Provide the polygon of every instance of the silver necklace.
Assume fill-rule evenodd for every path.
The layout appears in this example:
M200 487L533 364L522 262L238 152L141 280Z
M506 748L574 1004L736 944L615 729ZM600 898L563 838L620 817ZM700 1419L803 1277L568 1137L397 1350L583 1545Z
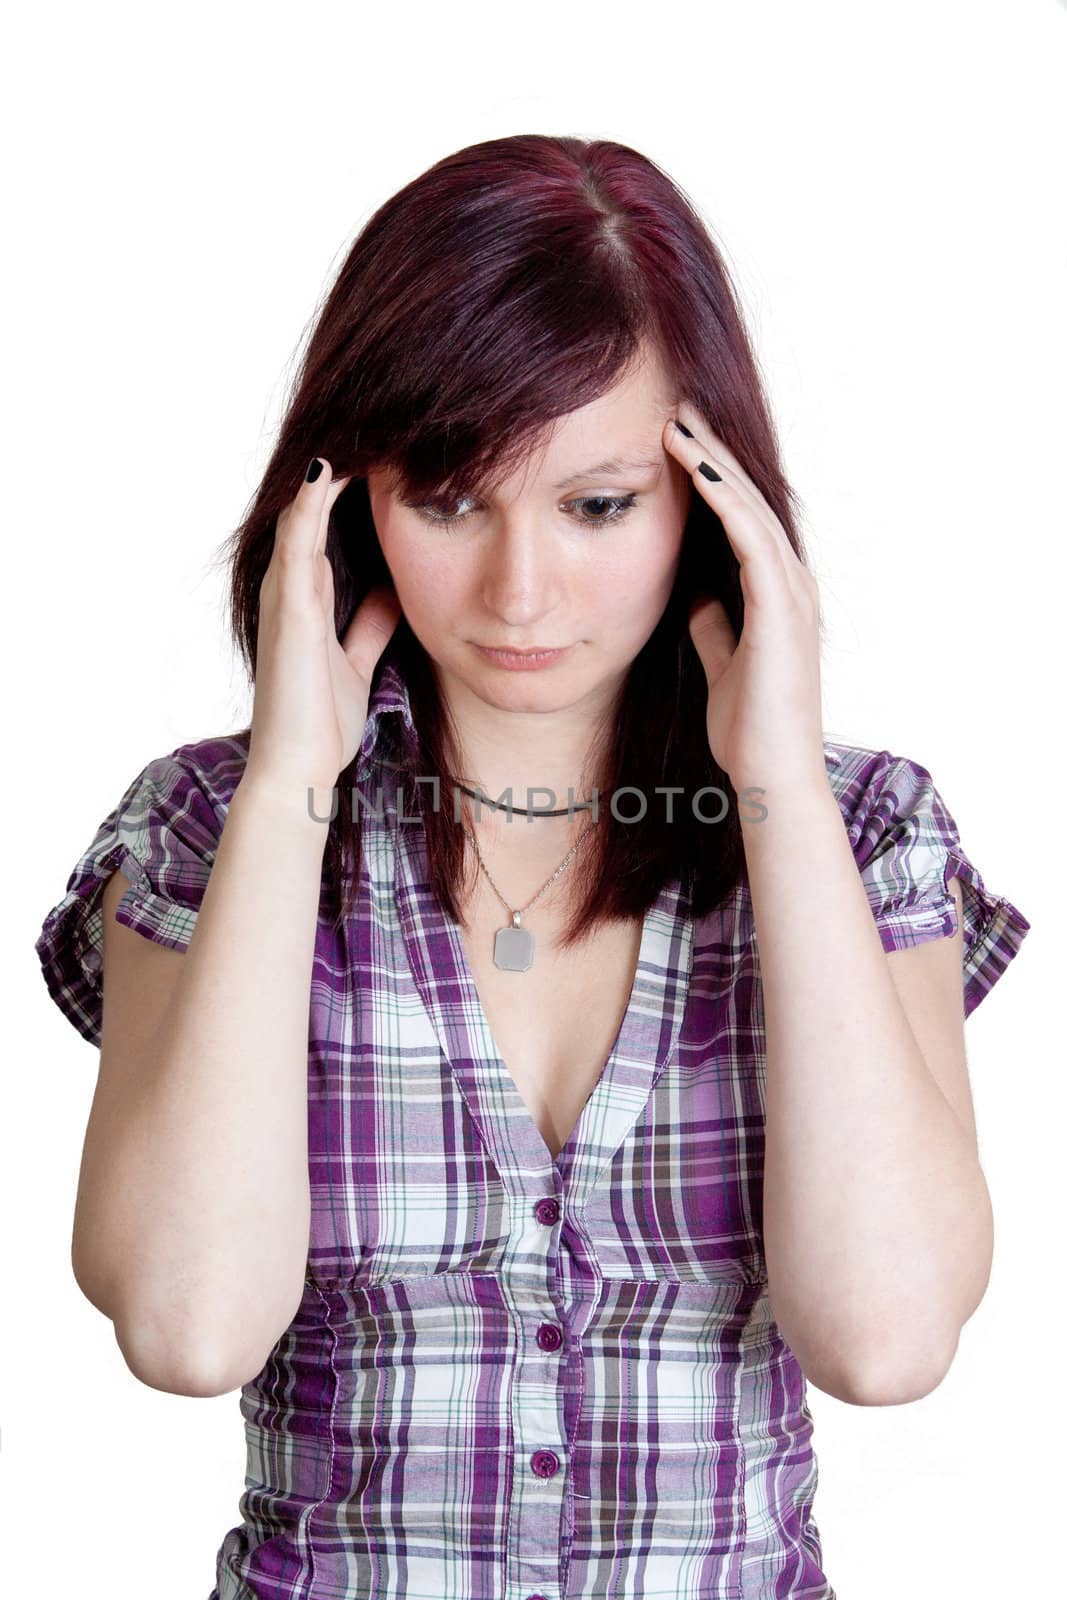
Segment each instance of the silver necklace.
M511 918L511 923L496 931L494 942L494 963L500 970L525 972L533 965L535 941L529 929L521 926L521 916L546 890L570 862L583 839L594 825L590 822L552 875L523 908L512 908L500 893L486 866L475 838L464 823L463 830L473 846L480 866Z

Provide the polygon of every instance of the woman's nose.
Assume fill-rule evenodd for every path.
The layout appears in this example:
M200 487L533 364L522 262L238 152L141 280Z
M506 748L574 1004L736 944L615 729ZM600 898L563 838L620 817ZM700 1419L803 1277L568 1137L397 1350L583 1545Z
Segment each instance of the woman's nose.
M506 530L502 528L487 550L482 577L482 595L484 603L499 615L517 620L535 617L553 609L559 597L562 581L559 558L544 533L529 525L520 528L513 525Z

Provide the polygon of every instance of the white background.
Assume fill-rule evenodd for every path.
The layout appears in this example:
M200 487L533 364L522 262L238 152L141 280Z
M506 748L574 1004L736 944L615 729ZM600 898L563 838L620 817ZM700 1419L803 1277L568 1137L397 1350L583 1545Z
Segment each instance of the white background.
M251 701L225 635L219 544L240 519L268 455L295 349L354 236L380 202L438 158L477 140L524 131L611 137L649 154L693 197L738 276L830 626L822 665L826 734L910 757L929 768L988 887L1012 900L1034 924L1023 951L966 1027L981 1153L997 1216L994 1274L945 1381L920 1403L854 1408L810 1388L821 1474L815 1506L827 1573L842 1600L992 1600L1055 1588L1063 1490L1061 1355L1063 1049L1055 1009L1060 847L1063 474L1066 9L1052 0L897 3L562 5L36 6L10 20L3 106L8 244L4 256L7 777L4 790L7 879L2 1416L4 1575L10 1595L106 1594L112 1600L206 1600L243 1483L244 1439L238 1393L198 1401L155 1392L131 1377L107 1321L80 1295L69 1266L70 1227L98 1056L49 1001L32 945L80 852L135 774L154 756L246 721Z

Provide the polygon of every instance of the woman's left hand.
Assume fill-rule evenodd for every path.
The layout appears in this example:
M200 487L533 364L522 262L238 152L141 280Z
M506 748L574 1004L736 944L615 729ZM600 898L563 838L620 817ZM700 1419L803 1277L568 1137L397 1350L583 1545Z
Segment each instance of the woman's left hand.
M737 792L749 785L780 793L781 785L826 781L820 682L819 597L815 579L794 552L781 523L740 464L695 408L683 400L675 415L694 435L689 439L669 419L664 430L664 447L691 475L695 487L719 517L738 561L745 612L739 641L720 599L695 597L690 605L689 630L708 680L707 732L711 752ZM703 461L722 479L714 482L698 469Z

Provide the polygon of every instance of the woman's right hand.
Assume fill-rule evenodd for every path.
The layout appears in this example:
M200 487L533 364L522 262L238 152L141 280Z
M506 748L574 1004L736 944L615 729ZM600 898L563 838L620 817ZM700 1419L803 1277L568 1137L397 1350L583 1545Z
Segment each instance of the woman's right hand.
M356 610L342 641L335 632L333 571L325 549L330 511L350 478L333 480L330 464L320 457L323 467L315 482L304 481L294 499L278 516L272 558L261 585L253 714L245 778L304 797L309 786L329 793L359 748L367 719L371 675L402 614L394 586L388 582L370 590Z

